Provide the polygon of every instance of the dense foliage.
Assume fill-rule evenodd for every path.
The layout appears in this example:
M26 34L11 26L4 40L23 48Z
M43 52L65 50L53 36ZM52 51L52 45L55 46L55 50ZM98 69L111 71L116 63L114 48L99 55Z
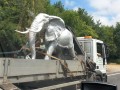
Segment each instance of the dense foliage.
M24 44L27 39L28 38L23 35L19 34L14 31L16 29L23 31L27 27L29 27L32 21L37 14L43 12L41 13L46 13L51 15L55 15L59 16L65 20L66 25L69 25L74 31L77 37L78 36L83 36L90 35L94 37L92 38L97 38L102 40L108 45L110 53L110 59L119 59L120 57L120 46L119 48L120 42L120 23L118 22L115 27L111 26L112 27L108 26L101 25L100 21L99 21L96 23L94 23L93 17L88 14L85 10L86 9L79 8L78 11L68 10L64 9L64 7L60 1L57 2L53 5L51 5L49 0L0 0L0 42L1 42L3 46L5 51L11 51L19 49Z

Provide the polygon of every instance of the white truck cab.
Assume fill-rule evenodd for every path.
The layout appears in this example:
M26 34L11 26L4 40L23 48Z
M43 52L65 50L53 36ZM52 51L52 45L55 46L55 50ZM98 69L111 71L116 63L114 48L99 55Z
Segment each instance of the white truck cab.
M106 79L107 78L106 73L106 66L107 62L106 57L106 51L104 42L100 40L96 39L94 39L90 36L86 36L84 37L77 37L77 39L84 52L86 53L86 55L88 58L96 63L96 71L98 71L102 73L103 76L104 74Z

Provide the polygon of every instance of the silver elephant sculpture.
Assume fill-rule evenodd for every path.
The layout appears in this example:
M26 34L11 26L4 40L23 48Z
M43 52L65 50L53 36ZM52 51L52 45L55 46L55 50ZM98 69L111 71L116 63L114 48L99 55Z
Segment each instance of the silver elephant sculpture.
M29 33L29 41L31 52L31 58L34 59L36 58L36 56L35 43L36 35L39 31L40 32L44 31L45 33L45 44L46 42L45 46L47 50L46 54L47 52L48 56L47 54L45 57L45 60L49 60L51 59L48 55L51 55L52 55L56 47L59 46L63 48L68 48L73 58L75 57L75 54L73 40L73 36L71 32L65 27L65 23L64 22L60 17L50 15L43 13L41 13L37 15L31 25L30 28L29 27L26 31L20 32L22 31L14 30L16 31L23 34Z

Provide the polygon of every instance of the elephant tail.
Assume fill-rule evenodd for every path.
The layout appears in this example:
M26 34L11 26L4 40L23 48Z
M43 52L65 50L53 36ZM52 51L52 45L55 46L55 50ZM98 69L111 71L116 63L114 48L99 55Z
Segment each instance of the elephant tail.
M26 34L30 31L29 30L28 28L27 30L22 32L23 31L14 30L17 32L22 34Z

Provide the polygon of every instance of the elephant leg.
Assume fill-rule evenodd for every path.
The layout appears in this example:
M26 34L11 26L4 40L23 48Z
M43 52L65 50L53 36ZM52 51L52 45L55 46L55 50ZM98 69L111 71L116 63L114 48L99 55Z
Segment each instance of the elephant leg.
M47 54L44 59L46 60L50 60L51 58L48 56L49 55L52 55L56 47L56 46L55 42L51 42L49 45L45 45L48 46L47 51L47 52L48 55Z
M34 59L36 58L36 56L35 43L36 33L34 32L29 32L29 41L31 53L31 58Z
M73 59L75 58L75 55L74 44L73 47L69 48L69 51Z

